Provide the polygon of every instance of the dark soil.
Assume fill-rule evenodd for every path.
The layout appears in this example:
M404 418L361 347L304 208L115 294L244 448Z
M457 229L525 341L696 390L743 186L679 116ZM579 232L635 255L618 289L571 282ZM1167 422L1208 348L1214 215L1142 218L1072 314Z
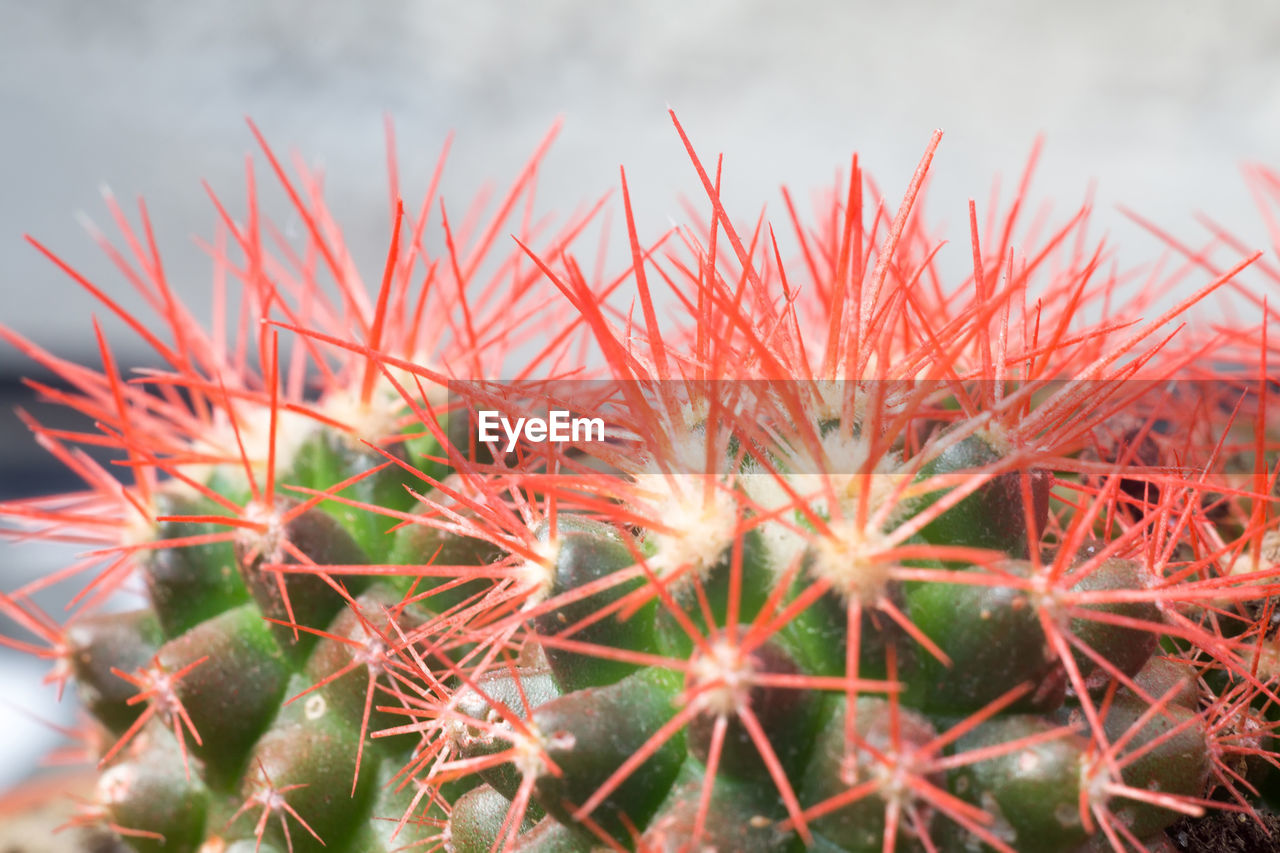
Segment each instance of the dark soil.
M1263 812L1254 817L1242 814L1220 811L1213 811L1198 819L1185 818L1172 826L1165 832L1176 850L1192 853L1269 853L1280 850L1280 815Z

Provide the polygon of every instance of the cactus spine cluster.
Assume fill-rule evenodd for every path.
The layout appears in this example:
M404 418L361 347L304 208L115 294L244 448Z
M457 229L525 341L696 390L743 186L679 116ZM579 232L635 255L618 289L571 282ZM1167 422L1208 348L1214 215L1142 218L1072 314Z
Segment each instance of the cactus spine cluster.
M259 216L252 191L243 220L223 211L213 332L173 298L145 219L139 232L112 201L128 252L107 249L156 316L141 322L39 244L35 244L144 338L164 367L125 377L100 331L101 371L72 365L8 330L2 334L61 380L41 391L93 418L95 433L32 428L40 443L85 480L84 492L3 505L13 531L89 543L82 562L0 597L0 609L22 633L0 640L48 658L91 715L83 737L101 771L96 798L76 819L108 826L142 853L188 851L596 850L1147 850L1176 821L1217 809L1253 815L1270 795L1280 653L1275 642L1277 437L1267 368L1275 310L1243 280L1258 256L1207 271L1202 289L1168 309L1157 308L1158 276L1128 295L1087 236L1085 211L1043 235L1019 218L1020 199L983 228L970 205L971 276L948 286L937 268L939 243L914 211L937 137L896 209L871 193L857 163L808 226L785 195L795 259L785 261L772 225L735 221L677 123L710 205L708 219L642 244L622 180L631 264L611 279L573 254L598 207L554 232L528 214L539 151L490 218L453 223L431 192L416 215L394 200L392 241L380 280L367 287L355 273L312 173L289 176L264 142L263 151L306 227L301 246L288 246ZM501 406L525 414L567 406L610 423L605 440L479 445L466 413ZM1183 316L1229 285L1259 316L1228 330L1180 329ZM67 618L55 620L31 601L40 588L64 582L82 587ZM107 447L127 474L93 460L80 446ZM444 239L438 258L421 235L435 216Z

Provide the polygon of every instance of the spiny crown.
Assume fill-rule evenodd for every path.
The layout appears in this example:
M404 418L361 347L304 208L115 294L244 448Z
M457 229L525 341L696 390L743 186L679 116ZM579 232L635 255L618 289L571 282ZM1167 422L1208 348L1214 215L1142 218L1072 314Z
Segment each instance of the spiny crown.
M937 244L913 213L938 137L933 138L896 214L867 198L856 158L846 187L806 228L786 198L800 261L786 264L771 227L740 231L677 122L712 209L708 223L643 246L622 185L639 318L611 298L623 280L588 280L569 249L585 218L539 243L526 225L488 283L475 277L531 182L537 155L486 226L455 233L441 204L447 258L429 259L421 239L435 190L411 223L394 203L392 241L376 293L356 279L312 174L297 187L262 146L306 224L306 252L267 251L252 192L247 224L222 219L242 258L222 260L243 285L244 323L228 348L173 300L151 241L125 231L135 262L113 255L158 313L172 346L58 261L136 329L168 367L125 382L101 333L102 373L69 365L9 332L5 334L74 390L44 389L99 422L93 436L34 428L40 441L87 480L86 494L5 505L17 525L98 545L85 561L0 599L5 612L46 645L9 640L56 661L54 680L74 679L104 735L98 800L83 819L105 821L137 846L513 849L678 848L691 839L726 849L1075 849L1099 837L1118 849L1141 847L1172 821L1213 807L1252 811L1270 762L1274 676L1270 672L1276 436L1268 432L1267 327L1215 338L1165 330L1257 258L1248 258L1154 320L1139 319L1142 297L1090 325L1080 309L1109 299L1119 279L1101 273L1100 251L1085 250L1083 212L1031 250L1017 248L1018 203L985 235L970 205L973 276L947 291L935 270ZM451 413L512 402L512 384L491 381L535 317L563 330L519 374L555 373L539 404L551 408L588 375L598 382L572 406L616 425L608 440L502 450L459 439ZM64 627L30 603L37 588L94 573ZM149 607L125 615L93 612L133 576L145 582ZM77 448L86 443L116 448L136 479L126 486ZM1236 369L1211 384L1190 381L1217 350ZM540 312L511 308L551 289L564 296ZM579 356L588 336L600 354L596 371ZM676 298L668 310L651 284L660 279Z

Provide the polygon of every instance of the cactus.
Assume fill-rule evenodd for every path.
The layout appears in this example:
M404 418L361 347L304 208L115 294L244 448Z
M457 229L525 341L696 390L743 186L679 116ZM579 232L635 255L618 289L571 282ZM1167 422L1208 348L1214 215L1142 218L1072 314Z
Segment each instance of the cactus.
M1277 694L1274 393L1267 376L1269 305L1258 327L1214 335L1174 326L1257 259L1212 271L1201 290L1164 312L1149 305L1159 281L1125 302L1087 242L1083 211L1041 242L1023 234L1018 202L983 230L970 204L971 277L947 290L934 263L938 244L914 211L938 138L932 139L896 213L868 192L858 163L806 227L786 195L798 261L786 263L773 228L740 229L677 121L676 127L710 203L709 221L642 244L622 178L631 267L614 278L587 278L571 250L598 208L549 235L524 214L509 254L499 259L497 234L530 199L540 148L488 223L455 229L440 205L445 255L430 258L421 235L435 201L410 220L392 187L393 236L378 286L359 281L311 173L290 177L263 141L262 150L306 226L305 252L273 245L251 194L245 223L220 210L231 247L218 263L242 282L238 331L228 345L172 299L145 217L140 235L111 201L133 257L110 251L159 319L147 325L36 244L145 339L166 366L126 381L100 331L101 372L71 365L7 330L2 334L73 389L42 389L96 421L93 435L32 427L39 442L86 480L85 493L4 505L13 530L93 544L84 561L0 598L0 611L30 636L1 640L50 659L53 682L76 684L102 768L96 800L76 820L105 823L140 851L243 850L749 850L1146 850L1176 821L1218 810L1257 815L1272 797ZM466 412L501 408L513 417L561 408L609 425L601 439L480 443ZM83 587L63 624L38 609L30 596L54 582ZM147 606L124 613L104 606L116 590L142 588ZM78 446L106 446L133 476L117 478ZM640 312L615 299L630 277Z

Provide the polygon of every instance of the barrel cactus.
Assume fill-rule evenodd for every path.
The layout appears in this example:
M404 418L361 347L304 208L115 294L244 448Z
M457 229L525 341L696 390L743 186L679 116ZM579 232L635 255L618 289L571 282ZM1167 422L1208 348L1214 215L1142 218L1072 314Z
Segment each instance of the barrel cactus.
M1213 271L1199 291L1164 311L1153 306L1161 281L1119 299L1121 280L1088 244L1083 212L1042 238L1022 226L1019 202L983 227L970 205L971 275L949 287L936 264L939 243L914 212L937 137L896 208L871 193L857 161L807 225L785 195L794 261L770 225L734 221L720 204L720 168L709 173L676 123L710 205L707 219L643 244L621 180L631 264L611 279L573 253L593 210L552 233L527 215L536 156L487 223L455 228L440 204L444 254L432 258L422 237L436 203L408 216L393 192L393 233L381 279L367 288L353 269L312 174L290 175L262 148L307 228L302 248L280 244L252 201L243 222L225 212L220 274L240 282L237 324L219 283L216 329L205 331L171 295L146 220L140 234L112 204L131 256L109 250L157 316L142 322L37 244L132 327L166 366L126 379L100 332L101 371L71 365L7 330L4 336L67 384L42 391L94 419L92 435L32 427L40 443L86 480L84 493L4 505L13 531L92 544L82 562L0 597L0 610L23 632L3 641L49 658L56 683L75 683L101 772L96 797L76 820L107 825L140 851L305 850L1036 850L1148 849L1175 822L1217 810L1255 816L1271 795L1280 650L1275 649L1277 442L1266 301L1256 328L1200 332L1183 318L1258 259ZM67 582L82 587L61 623L32 603L38 589ZM599 429L558 437L546 426L555 412ZM95 462L80 445L108 447L127 475ZM112 593L141 589L147 606L121 611ZM502 434L476 428L485 412L503 423Z

